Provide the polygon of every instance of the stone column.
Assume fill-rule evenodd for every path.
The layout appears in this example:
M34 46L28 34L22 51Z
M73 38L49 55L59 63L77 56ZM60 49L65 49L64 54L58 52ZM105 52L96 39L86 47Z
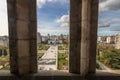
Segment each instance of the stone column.
M99 0L92 0L91 6L92 4L91 10L92 14L91 12L92 19L91 17L92 23L91 21L91 26L90 37L91 35L90 47L91 47L90 51L89 62L90 60L89 65L89 72L87 73L92 74L94 74L96 71L96 55L97 43L97 39L98 25L98 18L99 14L98 16L99 12ZM92 64L92 65L91 66L91 64Z
M82 4L82 0L70 0L70 46L69 50L70 48L69 61L69 72L74 73L80 73L80 56L81 54L80 55L81 51L81 46L80 48L81 42L81 12L82 6L81 8Z
M8 15L9 31L9 40L10 56L10 69L11 73L16 74L22 75L23 74L33 73L37 72L37 46L36 41L37 35L36 37L37 33L37 28L36 11L36 0L7 0L8 10Z
M82 0L82 32L81 47L81 75L87 75L89 73L95 73L96 69L96 52L97 38L97 34L98 18L98 2L99 4L98 0Z

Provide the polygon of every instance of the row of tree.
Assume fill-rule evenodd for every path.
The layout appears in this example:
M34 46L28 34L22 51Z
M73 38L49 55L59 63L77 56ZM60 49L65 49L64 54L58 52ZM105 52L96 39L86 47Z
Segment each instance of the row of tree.
M0 49L0 57L3 56L7 56L8 54L6 49Z
M120 50L118 49L112 48L108 48L107 46L107 48L103 46L99 46L97 50L98 54L97 55L97 59L102 62L109 67L113 68L114 69L120 69Z

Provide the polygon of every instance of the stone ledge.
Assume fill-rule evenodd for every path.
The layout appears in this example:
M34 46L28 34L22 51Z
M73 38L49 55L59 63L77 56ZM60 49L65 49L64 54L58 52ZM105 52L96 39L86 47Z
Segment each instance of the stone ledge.
M0 71L0 80L81 80L85 79L78 74L74 74L66 72L58 71L39 71L38 73L29 75L19 76L13 75L9 73L11 72L7 71ZM90 75L86 76L87 80L120 80L120 74L111 73L98 71L97 72L95 75Z

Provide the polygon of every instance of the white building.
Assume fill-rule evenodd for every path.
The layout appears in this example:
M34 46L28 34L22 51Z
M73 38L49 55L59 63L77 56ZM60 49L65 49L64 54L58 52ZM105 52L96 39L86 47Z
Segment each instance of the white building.
M97 39L98 43L101 42L102 42L102 38L99 36Z
M48 40L48 44L63 44L63 41L61 40Z
M37 45L41 44L42 40L42 37L40 33L38 31L37 36Z
M42 36L42 42L44 42L48 40L49 39L45 36Z
M9 40L7 36L0 36L0 45L8 47L6 46L9 46Z
M51 40L55 41L59 39L59 37L54 35L52 35L51 37L50 35L50 40Z
M106 40L106 43L111 43L111 37L109 35Z
M116 40L115 47L116 49L120 49L120 34L119 34L117 35L116 36Z

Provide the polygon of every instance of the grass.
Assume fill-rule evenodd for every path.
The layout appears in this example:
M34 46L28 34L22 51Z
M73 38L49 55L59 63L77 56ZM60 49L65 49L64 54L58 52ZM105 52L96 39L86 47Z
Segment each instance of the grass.
M5 66L0 70L10 70L10 65L9 64Z
M64 47L62 46L58 46L58 50L64 50Z
M0 44L0 49L7 49L9 48L1 45Z
M48 50L50 46L48 45L40 45L38 49L39 50Z
M44 54L45 53L38 53L37 56L38 61Z
M2 54L0 57L0 66L4 66L5 67L1 70L9 70L10 68L9 64L8 66L5 66L6 63L9 63L9 56L6 52L6 55L5 52L3 56ZM1 46L0 44L0 49L2 49L5 50L3 49L7 50L8 48L9 47Z
M58 68L59 70L63 70L64 68L62 67L66 66L67 67L68 66L68 62L67 57L68 59L68 53L59 53L58 56Z
M0 66L5 66L6 63L9 63L9 56L1 56L0 59ZM8 67L9 65L8 66L2 69L3 70L9 70L11 68Z
M97 62L96 65L96 69L100 69L100 66Z
M10 70L10 65L7 66L1 70Z
M68 59L67 61L66 57L67 59L69 54L67 53L58 53L58 68L59 70L63 70L63 66L68 66ZM98 63L96 63L96 68L99 69L100 69L100 67Z
M58 50L68 50L68 45L61 45L63 46L58 46Z
M119 49L111 48L98 47L99 51L100 50L97 55L97 59L101 62L105 64L107 66L113 69L120 69L120 50ZM100 53L100 51L101 51L101 52Z

